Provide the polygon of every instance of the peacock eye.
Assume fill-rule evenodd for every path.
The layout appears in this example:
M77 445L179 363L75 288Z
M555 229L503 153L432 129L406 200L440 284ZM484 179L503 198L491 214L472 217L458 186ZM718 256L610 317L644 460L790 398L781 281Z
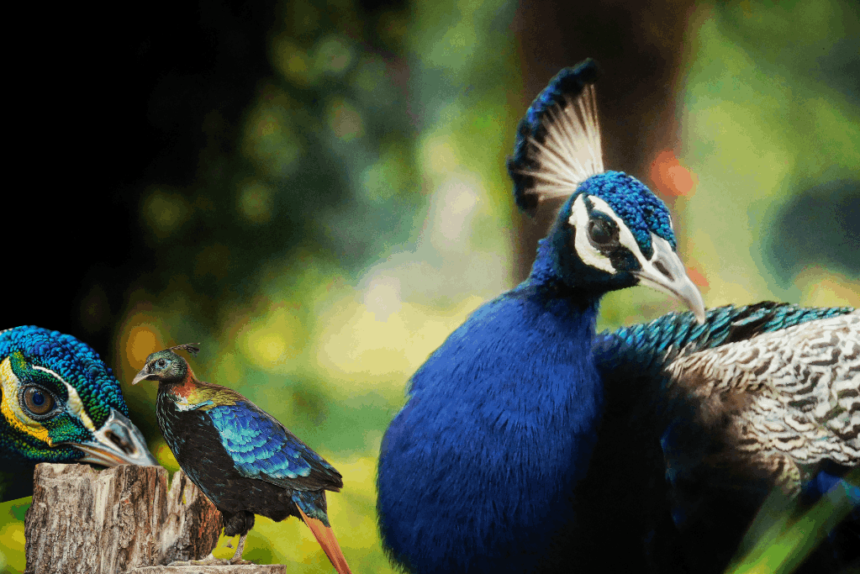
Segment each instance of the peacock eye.
M51 411L54 407L55 402L53 396L39 387L31 386L24 390L23 395L23 402L26 409L36 415L43 415Z
M607 221L603 219L593 219L589 221L587 230L590 239L593 244L599 246L606 246L615 241L617 237L617 229Z
M162 368L166 365L166 361L164 359L160 359L159 361L158 359L157 366L158 368Z

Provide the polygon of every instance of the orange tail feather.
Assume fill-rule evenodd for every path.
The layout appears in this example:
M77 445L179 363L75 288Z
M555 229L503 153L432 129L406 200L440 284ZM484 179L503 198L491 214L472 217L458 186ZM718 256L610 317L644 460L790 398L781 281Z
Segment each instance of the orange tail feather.
M351 574L351 571L340 548L339 544L331 528L324 525L320 520L308 517L301 508L297 506L300 513L305 523L309 528L322 548L338 574Z

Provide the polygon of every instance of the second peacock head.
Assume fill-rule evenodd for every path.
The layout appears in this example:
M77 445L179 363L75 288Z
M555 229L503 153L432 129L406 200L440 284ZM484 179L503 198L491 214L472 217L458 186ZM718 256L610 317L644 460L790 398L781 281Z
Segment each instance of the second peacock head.
M111 370L89 346L72 336L33 326L24 326L0 331L0 462L15 468L34 465L41 462L65 463L86 462L109 467L124 464L157 465L137 427L129 419L129 412L116 379Z

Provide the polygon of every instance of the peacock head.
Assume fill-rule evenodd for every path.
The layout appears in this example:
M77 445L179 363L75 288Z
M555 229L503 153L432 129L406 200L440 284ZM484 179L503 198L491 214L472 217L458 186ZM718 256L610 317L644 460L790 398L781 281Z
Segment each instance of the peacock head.
M128 417L129 413L117 380L95 351L74 337L34 326L24 326L0 331L0 458L12 464L59 463L87 462L110 467L124 464L157 465L140 432Z
M548 236L542 241L532 274L533 278L548 279L597 296L610 291L641 284L663 291L683 301L701 323L705 319L705 310L701 295L690 279L676 251L677 245L670 214L664 204L644 184L622 172L604 171L593 84L599 74L593 61L587 60L577 66L563 70L535 100L520 124L514 154L508 161L508 170L513 180L516 202L521 209L532 214L543 199L567 197Z
M152 380L165 383L182 382L190 371L187 361L173 351L178 350L183 350L195 355L199 352L199 346L188 344L183 344L150 354L147 358L144 366L132 381L132 386L144 380Z

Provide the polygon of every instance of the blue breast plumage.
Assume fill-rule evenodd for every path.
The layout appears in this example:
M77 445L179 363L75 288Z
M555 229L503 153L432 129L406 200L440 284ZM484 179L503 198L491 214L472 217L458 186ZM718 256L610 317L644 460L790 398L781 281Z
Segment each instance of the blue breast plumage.
M642 284L660 288L683 300L699 317L704 317L702 301L675 252L676 244L668 210L641 182L625 174L603 171L591 84L597 75L593 62L561 72L535 101L520 126L515 153L509 164L518 204L529 209L548 197L566 197L553 227L540 245L530 276L523 284L481 307L438 348L410 379L407 404L395 417L385 435L380 452L377 503L380 527L386 549L395 561L412 572L562 572L599 569L628 553L605 554L606 545L592 545L591 520L578 498L588 498L585 483L604 408L603 385L591 354L599 300L606 292ZM639 564L631 557L625 564Z

